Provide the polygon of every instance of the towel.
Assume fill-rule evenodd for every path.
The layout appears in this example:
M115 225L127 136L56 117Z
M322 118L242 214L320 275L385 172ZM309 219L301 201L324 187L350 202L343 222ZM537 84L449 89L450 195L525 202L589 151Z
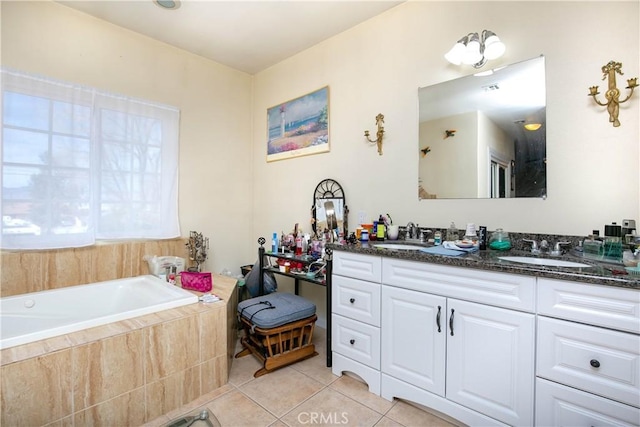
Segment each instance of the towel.
M466 252L462 250L458 249L459 250L449 249L442 246L433 246L435 247L424 248L420 250L425 253L446 256L457 256L464 255Z

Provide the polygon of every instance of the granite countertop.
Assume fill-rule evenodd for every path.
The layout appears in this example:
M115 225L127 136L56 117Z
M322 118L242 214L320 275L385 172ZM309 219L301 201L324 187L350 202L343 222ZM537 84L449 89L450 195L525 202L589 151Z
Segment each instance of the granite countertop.
M457 256L447 256L430 254L417 250L398 250L377 248L373 246L375 242L361 244L363 243L341 245L334 243L326 245L334 250L414 261L459 267L464 267L499 272L574 281L608 286L623 287L640 290L640 275L618 274L626 272L624 265L604 263L586 258L580 258L570 255L563 255L560 259L588 264L592 267L576 268L557 267L516 263L502 260L498 257L509 256L533 256L530 252L512 249L507 251L484 250ZM540 257L557 258L544 255L536 255ZM393 241L401 245L404 241Z

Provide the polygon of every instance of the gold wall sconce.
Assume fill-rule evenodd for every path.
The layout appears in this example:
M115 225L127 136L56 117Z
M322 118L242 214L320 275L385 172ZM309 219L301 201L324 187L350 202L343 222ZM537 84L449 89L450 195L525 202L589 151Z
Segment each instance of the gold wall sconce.
M620 101L620 91L617 87L616 82L616 73L621 75L625 74L621 71L622 64L619 62L611 61L602 67L602 71L603 75L602 80L608 79L608 88L605 94L607 100L606 104L600 101L595 97L599 95L598 86L593 86L589 88L590 92L588 96L592 96L594 100L598 105L607 107L607 111L609 112L609 120L615 128L620 126L620 121L618 120L619 110L619 105L625 102L631 98L635 87L638 87L638 78L627 79L628 86L625 88L630 90L630 91L626 98Z
M378 154L382 156L382 147L384 131L383 122L384 124L384 115L380 113L376 117L376 123L377 127L376 140L371 140L369 131L367 130L364 131L364 135L371 144L377 144Z

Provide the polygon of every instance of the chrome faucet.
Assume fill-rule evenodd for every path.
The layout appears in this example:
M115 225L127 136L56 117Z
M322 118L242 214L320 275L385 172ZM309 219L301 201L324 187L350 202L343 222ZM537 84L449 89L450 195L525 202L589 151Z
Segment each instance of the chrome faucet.
M417 233L416 226L413 222L409 222L406 227L406 229L405 240L410 239L414 239L418 236L416 236Z
M540 248L539 250L538 244L536 240L528 239L522 239L523 242L531 243L531 253L534 254L539 254L540 252Z
M554 249L549 253L553 256L561 256L563 253L561 246L569 245L572 243L570 242L556 242L554 246Z

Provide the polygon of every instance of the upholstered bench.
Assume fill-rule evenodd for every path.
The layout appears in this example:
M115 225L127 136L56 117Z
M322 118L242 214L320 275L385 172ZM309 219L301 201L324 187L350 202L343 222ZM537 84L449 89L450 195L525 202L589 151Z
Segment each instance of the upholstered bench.
M261 361L263 367L254 373L254 377L258 377L279 368L316 355L315 347L312 341L313 333L317 317L315 304L302 297L288 293L275 292L270 294L256 297L238 303L238 314L239 320L244 330L244 336L241 340L243 349L234 356L238 358L251 353Z

